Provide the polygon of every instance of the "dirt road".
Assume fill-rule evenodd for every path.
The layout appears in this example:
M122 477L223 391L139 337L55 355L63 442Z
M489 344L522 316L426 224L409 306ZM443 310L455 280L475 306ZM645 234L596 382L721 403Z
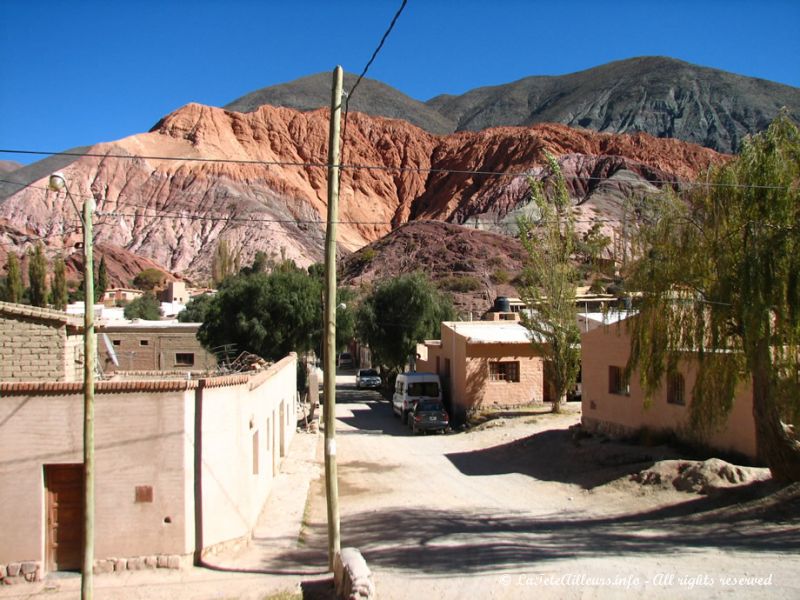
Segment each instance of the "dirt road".
M377 394L341 387L338 393L337 430L342 544L359 548L372 568L381 599L428 598L517 598L718 597L800 598L800 538L796 500L785 520L764 517L763 507L753 497L757 490L707 497L632 483L627 476L671 455L666 448L646 448L588 440L573 442L567 428L580 420L575 406L569 404L567 415L514 416L489 423L482 430L448 435L411 435ZM287 554L287 560L324 564L326 543L324 488L320 479L312 489L311 509L304 537L310 550Z

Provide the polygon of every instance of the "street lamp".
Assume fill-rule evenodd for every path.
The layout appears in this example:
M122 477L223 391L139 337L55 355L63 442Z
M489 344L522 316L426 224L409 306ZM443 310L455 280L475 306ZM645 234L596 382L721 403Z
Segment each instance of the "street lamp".
M84 420L83 450L84 454L84 542L81 578L81 600L88 600L92 599L92 588L94 549L94 377L95 351L94 322L94 302L92 221L95 205L93 197L89 196L84 199L82 216L70 191L65 178L61 173L53 173L49 179L49 189L59 192L63 189L76 211L82 223L84 238L83 244L84 258Z

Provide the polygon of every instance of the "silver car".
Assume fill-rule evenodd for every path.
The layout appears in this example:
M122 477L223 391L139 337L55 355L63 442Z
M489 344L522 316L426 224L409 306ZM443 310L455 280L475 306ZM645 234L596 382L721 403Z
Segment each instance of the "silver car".
M382 381L380 376L375 369L361 369L357 372L356 379L356 385L357 389L376 389L380 388Z

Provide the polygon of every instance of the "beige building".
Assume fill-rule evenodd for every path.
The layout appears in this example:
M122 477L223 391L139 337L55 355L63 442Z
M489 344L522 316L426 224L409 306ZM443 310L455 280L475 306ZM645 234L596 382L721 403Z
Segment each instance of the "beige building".
M200 323L182 323L175 321L113 321L97 327L98 336L106 335L111 349L105 338L101 338L98 352L103 372L124 371L203 371L215 368L217 363L215 355L209 352L201 345L196 336ZM112 356L112 349L119 365L115 365Z
M296 356L292 354L264 371L251 375L240 374L213 378L146 381L97 381L95 401L95 568L100 571L181 566L221 546L248 540L296 428ZM20 563L37 577L50 570L80 570L82 547L82 448L83 396L81 383L30 382L26 383L0 383L0 519L0 564Z
M113 306L118 303L127 303L143 296L144 292L142 290L131 288L112 288L105 291L101 299L102 304Z
M690 352L680 364L679 372L668 378L646 407L644 393L639 383L639 374L635 370L628 381L623 375L630 355L629 322L623 321L613 325L601 326L582 334L582 424L588 431L599 431L619 438L638 433L644 429L656 432L673 433L688 442L699 443L722 451L737 453L754 460L757 456L755 430L752 412L752 394L749 384L742 384L737 391L732 410L727 419L715 433L705 436L694 433L688 427L689 407L696 374Z
M483 406L517 406L543 402L549 398L545 391L544 365L541 350L532 343L528 330L516 321L474 321L470 322L443 322L441 326L441 339L428 341L418 346L417 371L438 373L442 379L445 390L449 392L449 405L455 411L464 411Z
M83 318L66 314L65 312L19 304L0 302L0 381L54 381L69 382L83 380Z

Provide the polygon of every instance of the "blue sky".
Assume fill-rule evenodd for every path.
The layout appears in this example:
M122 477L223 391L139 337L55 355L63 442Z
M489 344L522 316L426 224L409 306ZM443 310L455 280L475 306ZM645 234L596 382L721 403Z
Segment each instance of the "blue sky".
M249 92L342 65L348 72L361 72L401 0L348 1L192 0L0 0L0 148L55 151L119 138L148 130L164 115L191 101L221 106ZM368 75L422 101L441 93L461 93L475 87L509 82L526 76L563 74L634 56L665 55L698 64L800 87L800 0L772 0L548 1L411 0ZM40 157L0 153L0 159L30 163Z

